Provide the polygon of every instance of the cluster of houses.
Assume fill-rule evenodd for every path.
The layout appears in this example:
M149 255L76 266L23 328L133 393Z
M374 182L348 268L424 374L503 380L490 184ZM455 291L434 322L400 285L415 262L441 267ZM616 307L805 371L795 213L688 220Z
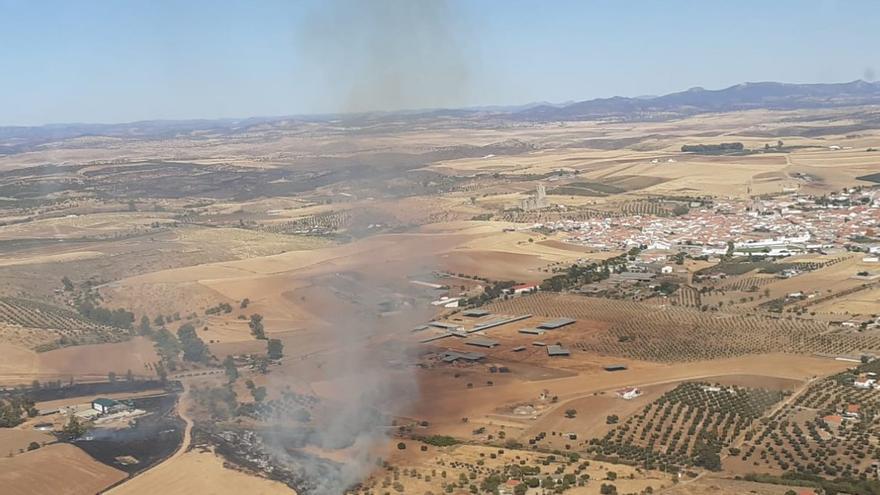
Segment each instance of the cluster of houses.
M822 418L823 422L830 428L839 428L845 421L858 421L861 417L861 407L857 404L848 404L841 413L828 415Z
M683 252L697 256L720 256L728 253L730 247L728 242L733 241L734 255L760 254L766 256L788 256L814 249L842 248L854 238L867 237L880 227L880 192L851 189L823 198L797 196L780 200L750 200L718 202L710 208L700 206L681 216L665 217L650 215L635 215L619 218L596 218L583 221L563 220L534 226L538 228L568 232L569 242L601 250L624 250L643 246L660 251ZM873 259L880 253L880 246L868 245L866 258Z

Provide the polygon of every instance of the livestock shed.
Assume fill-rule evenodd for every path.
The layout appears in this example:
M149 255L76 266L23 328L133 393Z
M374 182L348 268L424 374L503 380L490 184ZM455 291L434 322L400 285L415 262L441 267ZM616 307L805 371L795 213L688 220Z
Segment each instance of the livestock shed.
M471 309L463 312L462 311L462 315L468 317L475 317L475 318L487 316L491 314L489 311L482 309Z
M518 332L524 334L537 335L541 335L545 333L545 331L541 329L533 328L523 328L518 330Z
M461 329L460 325L443 322L437 321L432 321L428 323L428 325L434 327L449 330L454 330Z
M521 352L525 350L527 348L524 346L517 346L512 349L513 352Z
M610 372L622 371L627 370L627 365L616 364L614 365L607 365L603 367L604 370Z
M465 340L465 344L475 346L487 348L491 348L497 346L498 342L490 339L482 338L476 337L478 338L472 338L466 341Z
M558 318L553 320L541 323L537 328L542 329L549 330L561 328L568 325L575 323L576 321L575 319L567 318Z
M445 362L450 363L460 360L466 361L473 362L481 360L485 358L485 354L480 353L476 352L467 352L447 351L442 353L440 359Z
M559 356L569 356L570 352L569 350L560 345L548 345L547 348L548 355L552 357Z

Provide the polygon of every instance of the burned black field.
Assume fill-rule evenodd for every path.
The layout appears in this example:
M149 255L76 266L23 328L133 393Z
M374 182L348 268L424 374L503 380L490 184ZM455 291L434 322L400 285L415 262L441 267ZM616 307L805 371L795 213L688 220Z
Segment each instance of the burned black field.
M135 399L131 401L134 408L149 412L146 416L137 419L130 428L119 429L101 428L92 429L74 443L94 458L103 463L132 475L136 474L149 468L173 454L180 446L183 438L184 422L176 415L175 406L178 398L175 394Z

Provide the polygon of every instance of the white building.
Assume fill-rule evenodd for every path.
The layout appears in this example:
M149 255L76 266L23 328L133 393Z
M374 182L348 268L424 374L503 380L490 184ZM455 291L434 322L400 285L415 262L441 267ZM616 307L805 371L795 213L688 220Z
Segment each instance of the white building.
M617 396L623 399L628 400L634 399L642 395L642 391L636 387L630 387L621 389L616 392Z

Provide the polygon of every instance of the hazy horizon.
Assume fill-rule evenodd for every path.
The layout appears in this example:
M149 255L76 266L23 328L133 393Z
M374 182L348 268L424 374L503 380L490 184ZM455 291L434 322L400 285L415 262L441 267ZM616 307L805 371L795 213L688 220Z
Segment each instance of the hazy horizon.
M58 123L122 123L157 120L240 119L250 116L297 116L422 109L515 106L539 102L566 102L618 96L663 95L697 86L718 89L745 82L833 83L876 78L877 62L857 47L880 46L880 32L869 22L880 13L880 3L838 1L710 4L682 0L664 3L558 2L551 9L533 2L393 1L266 2L255 5L239 2L178 4L164 1L136 5L97 1L70 4L55 2L34 4L0 0L0 50L7 68L0 85L0 126L37 126Z

